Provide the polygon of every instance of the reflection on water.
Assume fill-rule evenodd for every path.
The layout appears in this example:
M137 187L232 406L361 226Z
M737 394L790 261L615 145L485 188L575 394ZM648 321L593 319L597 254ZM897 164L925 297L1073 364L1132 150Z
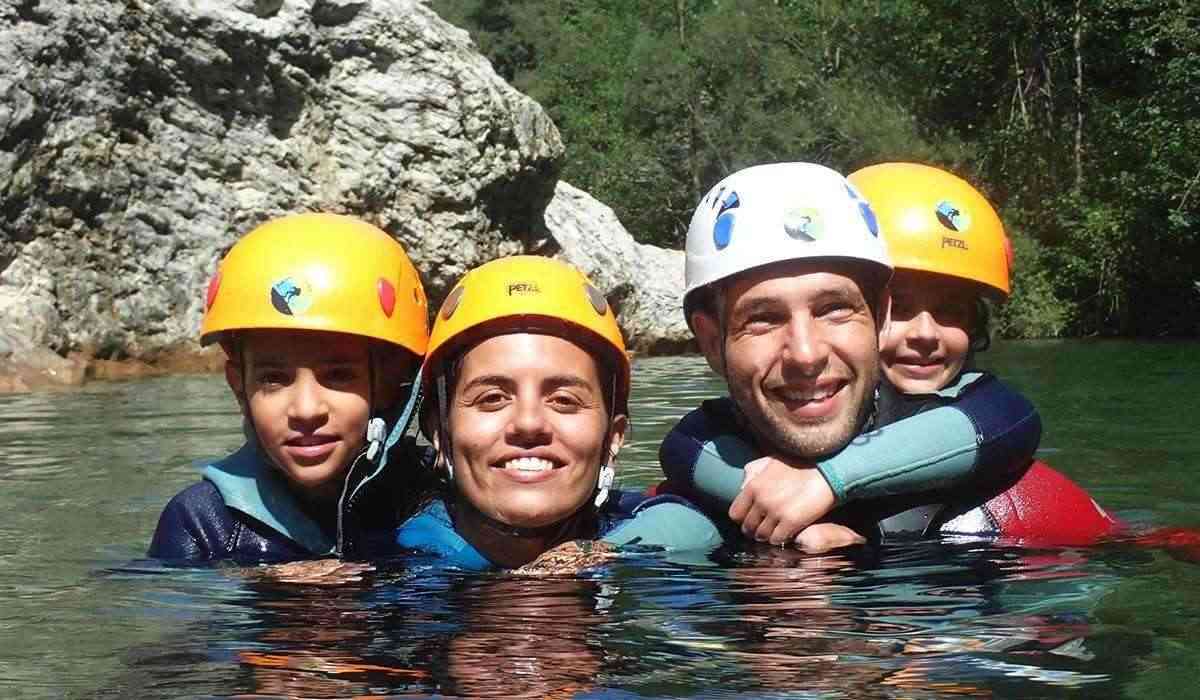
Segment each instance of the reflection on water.
M1019 550L967 544L918 543L816 558L778 549L723 551L701 562L638 555L582 579L529 580L500 575L446 575L389 562L358 580L320 585L284 583L271 568L163 569L140 558L163 503L196 475L190 463L236 448L240 437L234 404L217 376L91 386L80 392L0 398L0 492L5 515L0 536L0 693L11 697L337 697L402 694L483 697L646 696L868 698L1001 697L1159 697L1193 685L1200 663L1200 645L1191 638L1200 606L1200 567L1154 551L1116 545L1092 549ZM1197 395L1188 372L1133 373L1129 364L1176 367L1196 346L1061 343L1000 347L989 359L1040 406L1048 427L1042 456L1089 487L1102 503L1147 523L1198 526L1200 439L1178 423L1189 409L1169 397ZM620 462L625 485L653 483L658 440L683 410L718 392L719 384L697 358L643 359L635 364L634 435ZM1122 397L1121 425L1114 427L1107 397Z

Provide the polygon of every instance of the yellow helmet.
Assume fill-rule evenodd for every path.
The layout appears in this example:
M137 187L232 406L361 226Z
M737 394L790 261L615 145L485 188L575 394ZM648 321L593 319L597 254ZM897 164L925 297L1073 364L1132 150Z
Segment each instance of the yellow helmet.
M922 271L952 276L981 284L986 291L1003 299L1009 295L1012 258L1011 246L996 211L978 191L964 180L937 168L915 163L885 163L862 168L847 178L869 203L875 213L894 268Z
M503 333L530 331L556 335L581 344L590 351L602 353L616 374L613 413L625 413L630 383L630 364L615 316L606 299L582 272L567 263L539 256L515 256L491 261L468 272L449 293L434 321L425 366L425 381L429 382L443 372L441 364L468 344Z
M360 335L398 345L422 357L428 343L427 302L418 273L399 243L379 228L350 216L320 213L305 213L281 217L263 224L241 238L224 257L208 287L200 341L205 345L220 340L226 332L251 329L282 329L315 330Z

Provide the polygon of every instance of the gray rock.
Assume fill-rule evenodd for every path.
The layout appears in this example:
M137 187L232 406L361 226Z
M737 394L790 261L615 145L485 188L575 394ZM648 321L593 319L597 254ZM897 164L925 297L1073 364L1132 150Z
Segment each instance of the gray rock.
M550 240L545 242L542 251L571 263L586 273L614 306L629 348L639 352L662 354L680 352L694 346L693 340L683 315L681 303L684 280L684 252L637 243L620 222L611 208L569 184L560 180L556 188L555 195L545 210L545 221Z
M574 260L603 281L636 348L671 349L681 342L678 296L678 254L635 245L608 209L568 185L555 189L563 148L559 134L541 107L500 79L463 33L414 0L178 0L45 0L0 6L0 225L0 349L14 356L31 347L98 357L145 359L195 343L205 285L223 251L252 226L289 211L318 210L356 214L397 235L419 266L435 304L465 270L501 255L544 249Z

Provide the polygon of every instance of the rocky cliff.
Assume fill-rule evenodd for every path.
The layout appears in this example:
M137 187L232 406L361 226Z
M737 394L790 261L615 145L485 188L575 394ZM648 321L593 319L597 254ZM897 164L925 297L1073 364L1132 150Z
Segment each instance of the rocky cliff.
M678 350L689 338L678 305L682 283L681 253L636 244L606 206L557 179L563 150L559 134L541 107L500 79L462 31L447 24L419 2L396 0L118 0L78 3L61 0L17 0L0 5L0 10L0 253L0 390L125 373L131 368L189 368L212 362L195 344L204 286L221 254L239 235L265 219L302 209L355 213L396 235L417 262L435 304L464 270L498 256L528 251L561 256L584 268L610 296L635 350Z

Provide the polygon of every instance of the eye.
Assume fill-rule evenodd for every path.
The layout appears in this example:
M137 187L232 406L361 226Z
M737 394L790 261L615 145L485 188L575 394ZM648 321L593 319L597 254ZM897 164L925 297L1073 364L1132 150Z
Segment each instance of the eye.
M506 393L498 389L492 389L481 392L470 400L469 404L483 410L497 410L507 405L509 398Z
M290 377L288 373L282 370L276 369L264 369L255 373L255 381L258 386L264 390L268 390L285 386L289 383Z
M838 301L825 304L818 308L816 312L816 317L832 321L841 321L850 319L859 310L856 306L847 301Z
M587 404L582 398L569 392L559 391L551 395L548 399L548 403L556 410L562 412L574 412L583 408Z
M934 311L934 316L942 325L955 326L965 326L969 323L971 312L969 305L964 302L949 302L939 305Z
M344 385L354 383L359 377L359 373L355 367L347 365L348 366L337 366L329 368L324 374L324 379L325 383L335 385Z

